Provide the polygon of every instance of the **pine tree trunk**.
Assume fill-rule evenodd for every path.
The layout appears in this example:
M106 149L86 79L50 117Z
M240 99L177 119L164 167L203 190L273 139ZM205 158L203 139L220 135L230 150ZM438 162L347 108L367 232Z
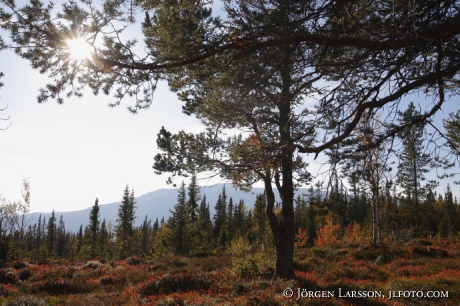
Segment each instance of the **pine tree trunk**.
M275 277L287 279L293 279L295 278L293 257L294 259L294 240L295 236L293 207L291 201L291 209L286 209L285 201L283 202L282 215L287 217L282 217L281 224L274 212L275 197L271 186L271 182L268 180L265 184L265 188L267 203L266 211L269 221L270 227L276 248L276 256Z

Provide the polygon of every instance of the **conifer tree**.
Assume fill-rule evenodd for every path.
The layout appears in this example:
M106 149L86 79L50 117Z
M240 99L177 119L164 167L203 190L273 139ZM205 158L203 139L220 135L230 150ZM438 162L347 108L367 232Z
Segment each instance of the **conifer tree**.
M443 125L447 132L446 136L448 141L447 143L450 148L455 155L460 155L460 110L456 110L458 111L455 113L450 113L448 119L444 119L443 121Z
M156 217L154 224L153 222L151 237L152 235L152 240L154 239L157 233L160 228L160 223L159 225L158 217Z
M65 254L66 250L67 241L66 236L65 223L63 219L63 215L61 214L59 222L57 228L57 254L60 258L64 257L68 254Z
M134 190L132 190L130 194L128 184L124 191L123 197L118 212L118 218L117 220L118 224L116 228L116 235L119 251L118 249L118 254L120 258L125 258L131 255L133 239L134 230L135 212L136 207L135 205Z
M316 210L317 204L319 204L320 199L316 196L315 191L313 187L313 185L311 185L308 192L308 207L307 220L306 233L308 237L308 245L312 246L316 237L316 233L317 229L316 224Z
M252 217L253 217L253 222L252 229L255 235L254 237L256 244L261 245L267 247L269 242L268 239L269 239L267 235L269 234L268 229L268 221L266 217L266 199L264 194L258 194L254 205Z
M239 205L235 205L234 214L233 213L234 222L234 226L236 230L235 235L235 237L239 238L240 237L244 237L246 234L245 225L245 221L246 215L245 217L246 212L246 208L243 200L241 199L238 204Z
M426 168L430 162L430 158L429 154L423 153L424 149L423 141L424 139L424 124L418 124L409 126L403 129L399 136L401 140L403 149L399 156L398 174L397 176L398 182L404 190L406 196L401 203L401 210L408 222L408 226L414 227L417 233L419 231L421 219L421 212L420 207L424 192L421 184L425 179L425 174L430 170ZM400 123L410 122L421 115L412 101L405 112L400 115Z
M46 238L46 245L48 253L52 256L56 250L56 245L55 247L56 241L56 220L55 216L54 209L53 210L51 216L48 221L47 228L46 226L47 231Z
M107 230L105 218L104 218L100 226L99 233L99 234L97 238L97 248L101 257L105 260L108 246L109 234Z
M37 233L35 241L35 250L38 251L42 243L42 238L44 234L42 231L41 222L42 224L42 217L40 213L38 220L37 225L36 223Z
M214 225L214 237L216 240L221 236L222 228L226 222L226 216L227 196L224 184L221 195L219 193L218 199L215 206Z
M190 220L192 226L196 221L197 217L198 204L200 200L200 196L201 190L200 186L198 186L196 173L193 173L191 177L191 178L188 189L188 199L187 204L190 215Z
M83 243L83 228L81 223L77 236L77 242L75 255L78 255L80 253Z
M148 220L147 214L141 226L141 248L143 256L147 256L150 254L150 250L151 232L151 220Z
M227 227L228 241L232 241L233 238L235 234L234 219L233 215L234 211L233 199L230 197L227 208L227 214L226 212L227 218Z
M436 193L433 191L432 186L426 186L426 194L425 199L421 205L421 211L423 212L421 216L421 236L426 237L430 235L436 235L438 226L438 223L436 217L435 207L436 197Z
M168 244L172 252L176 254L184 255L188 253L188 242L187 237L190 224L189 213L186 202L186 195L185 184L182 180L182 183L178 191L177 203L174 205L174 209L170 210L171 216L167 222L168 231L170 236L169 237Z
M100 209L98 203L98 198L96 198L95 202L90 212L89 219L89 226L88 224L91 243L91 257L94 259L97 253L97 240L99 232L99 222L100 224L99 218L100 214L99 211Z
M457 213L456 209L456 205L454 204L452 192L448 184L443 201L441 197L441 207L439 215L439 232L442 237L447 237L451 236L456 233L456 229L459 227Z

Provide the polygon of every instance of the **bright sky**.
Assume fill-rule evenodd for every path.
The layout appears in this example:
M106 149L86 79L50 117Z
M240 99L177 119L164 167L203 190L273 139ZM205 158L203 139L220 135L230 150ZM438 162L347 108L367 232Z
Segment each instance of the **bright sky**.
M105 95L95 96L88 92L82 99L67 99L62 106L52 101L39 105L36 100L39 88L45 86L48 81L47 77L40 74L29 66L29 62L21 59L9 50L1 53L2 64L0 69L6 76L1 80L6 84L0 91L0 108L9 107L6 111L0 113L1 118L10 117L11 128L0 132L0 194L10 200L20 199L21 181L25 178L30 178L31 190L31 212L70 211L86 208L93 205L97 196L100 204L120 201L126 184L135 189L136 197L159 188L172 188L165 183L167 175L157 177L152 169L153 158L158 152L156 144L156 135L162 126L173 132L183 129L189 132L202 130L197 119L182 114L181 105L174 93L170 92L165 84L161 84L155 95L155 100L150 110L142 111L133 116L125 107L133 101L127 101L118 108L110 108L106 105L113 100ZM455 97L448 105L441 117L445 117L456 108L454 101L460 101ZM0 121L0 128L8 126L8 122ZM314 165L312 169L319 168Z

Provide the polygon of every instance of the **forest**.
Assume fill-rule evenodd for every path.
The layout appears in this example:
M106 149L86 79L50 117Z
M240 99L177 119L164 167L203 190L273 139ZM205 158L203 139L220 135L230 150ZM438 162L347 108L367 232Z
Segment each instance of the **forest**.
M0 38L0 49L10 49L49 79L49 83L38 91L37 101L64 103L71 97L102 93L112 97L111 108L128 102L127 109L134 114L154 106L159 82L166 83L182 104L182 112L199 120L204 132L194 133L161 128L155 141L160 152L154 156L153 170L157 175L169 174L168 183L192 177L187 189L183 182L170 219L152 222L148 215L140 228L132 226L136 207L133 191L125 187L117 221L104 220L96 198L87 226L76 233L65 232L65 220L56 216L28 225L25 218L30 199L28 180L23 183L23 201L11 202L2 199L1 240L5 266L1 277L6 306L20 303L101 304L207 305L231 303L244 305L327 304L395 305L440 303L456 305L459 299L458 202L445 179L455 180L459 154L459 113L442 114L458 96L460 80L460 5L458 1L420 0L416 1L224 0L217 11L212 0L66 1L61 8L35 0L19 5L12 0L0 0L0 25L8 34L8 39ZM236 199L227 199L224 189L217 203L208 203L193 178L199 174L222 179L245 191L258 182L265 188L251 210ZM326 156L327 171L321 175L312 173L307 156L316 158ZM79 41L89 53L78 57L71 47ZM295 198L295 190L301 186L311 186L308 194ZM138 37L129 36L127 28L138 25ZM328 299L325 303L315 292L324 292ZM210 215L209 205L215 205L215 216ZM281 201L275 201L274 190L278 191Z

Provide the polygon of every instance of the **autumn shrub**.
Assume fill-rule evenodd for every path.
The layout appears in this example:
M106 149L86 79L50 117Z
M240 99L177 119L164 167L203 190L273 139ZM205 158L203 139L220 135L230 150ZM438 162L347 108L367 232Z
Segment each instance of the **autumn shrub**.
M211 256L196 258L190 258L189 261L189 266L195 267L202 271L207 272L213 271L227 267L229 267L231 263L231 256L226 254L221 254L223 255L215 256Z
M105 265L99 261L89 261L87 262L81 266L81 269L96 269L100 268L105 267Z
M17 284L19 279L18 274L13 269L7 268L5 269L1 269L0 272L0 283L13 284Z
M429 245L417 244L413 244L408 247L410 254L419 256L435 258L449 258L450 256L448 250L442 247Z
M28 266L29 264L28 262L24 261L15 261L13 264L13 268L17 270L23 269L24 268Z
M152 276L150 272L149 272L144 269L140 268L138 269L132 269L125 275L126 279L129 283L131 285L137 284L143 281L144 281Z
M145 263L146 262L142 259L135 257L127 257L129 258L125 258L127 259L125 260L128 265L133 265L131 266L138 265Z
M259 274L273 269L276 258L273 252L266 250L263 245L256 249L255 247L242 237L233 241L229 250L232 256L231 267L231 271L242 277Z
M303 228L298 227L298 230L295 239L295 245L300 248L305 248L307 245L309 237L307 234L307 231L302 229Z
M361 246L365 244L370 242L370 237L362 230L360 225L354 221L354 222L349 224L344 230L344 234L343 239L346 244L350 246Z
M6 297L14 295L18 290L17 289L14 285L10 284L0 284L0 296Z
M64 279L59 279L57 280L50 280L33 284L30 289L30 293L35 294L41 292L45 292L53 295L57 295L64 294L62 295L70 294L87 293L91 290L86 285L73 283L68 280Z
M30 269L23 269L19 271L18 276L21 281L25 281L29 279L32 275L32 273Z
M340 232L340 225L334 225L334 220L333 216L330 212L325 218L325 223L323 227L318 231L317 232L317 238L314 238L314 244L319 247L331 245L336 243L338 240Z
M350 253L354 258L356 260L360 260L371 261L377 264L386 264L392 261L403 257L407 257L408 253L400 248L391 247L386 245L366 245L358 249L350 252Z
M8 301L5 303L1 305L5 306L48 306L49 304L44 300L34 296L20 296L20 297L13 300Z
M187 266L189 261L188 258L177 256L172 256L174 257L170 257L169 263L174 267L178 267L178 268Z
M110 273L112 274L102 276L99 280L99 284L102 286L109 286L109 285L120 290L122 290L127 284L127 276L124 272L124 274L118 273L119 274Z
M206 274L202 274L180 273L178 274L168 274L158 278L153 278L146 281L139 286L138 291L142 296L160 294L164 294L181 291L182 292L193 290L208 290L213 284L213 283Z

